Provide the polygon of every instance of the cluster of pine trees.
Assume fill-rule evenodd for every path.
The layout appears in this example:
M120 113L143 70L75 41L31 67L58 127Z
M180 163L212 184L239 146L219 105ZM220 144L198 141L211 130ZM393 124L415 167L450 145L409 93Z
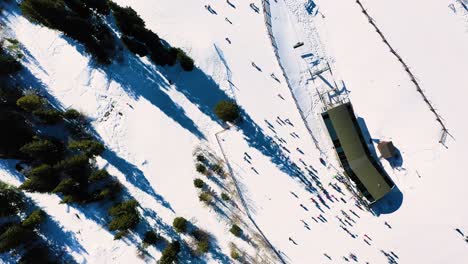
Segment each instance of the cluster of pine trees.
M22 161L16 169L25 175L26 179L18 189L30 192L54 193L62 197L62 203L88 203L100 201L114 201L114 206L108 211L110 218L109 229L118 231L116 238L122 237L128 230L136 227L140 220L137 202L133 200L121 201L121 193L122 187L119 181L104 169L98 169L95 163L95 158L105 150L104 145L92 137L86 130L87 124L85 117L79 112L73 109L62 111L55 108L43 97L31 91L25 92L19 87L14 86L11 80L21 68L21 63L1 48L0 57L7 58L9 64L14 65L15 71L10 71L6 74L0 75L0 122L4 129L0 129L0 158L18 159ZM63 137L58 138L38 132L38 128L54 126L64 132ZM21 228L16 228L5 234L17 234L20 240L22 232L28 232L27 228L35 225L28 220ZM1 200L0 217L7 213L18 213ZM0 248L7 250L13 247L10 242L1 247L4 240L0 238ZM37 218L37 213L32 216ZM98 6L99 10L105 10Z
M0 219L2 219L0 226L0 253L11 251L19 252L22 250L29 252L21 256L20 263L50 263L51 259L51 255L46 245L41 240L39 236L40 227L46 218L45 212L40 209L31 211L21 191L0 181Z
M116 54L116 48L114 36L104 21L104 16L109 14L109 0L24 0L21 4L21 8L23 15L32 21L42 24L50 28L61 31L68 36L84 45L86 49L99 63L106 64L110 64Z
M193 70L194 66L194 61L182 50L178 48L170 47L167 43L160 39L158 35L152 31L146 28L145 23L133 9L129 7L124 8L108 0L24 0L21 4L21 9L24 15L29 19L34 22L42 24L50 28L62 31L66 35L83 44L87 51L101 64L110 64L113 60L117 53L117 44L111 30L106 24L106 17L112 14L115 19L117 25L121 32L121 40L130 51L142 57L148 55L155 64L160 65L175 65L178 60L183 69L187 71Z

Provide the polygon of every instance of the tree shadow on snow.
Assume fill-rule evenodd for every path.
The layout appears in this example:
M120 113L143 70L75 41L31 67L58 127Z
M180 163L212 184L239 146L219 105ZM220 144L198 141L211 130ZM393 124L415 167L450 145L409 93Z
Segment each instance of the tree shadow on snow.
M316 191L312 184L312 181L307 177L299 166L289 158L285 150L281 146L276 143L272 137L266 135L261 127L256 124L245 111L241 110L242 121L238 126L244 135L244 138L250 146L257 149L264 155L270 158L270 161L278 167L282 171L290 176L295 178L302 182L307 191L311 192L311 193Z
M114 151L110 149L106 149L102 154L102 158L106 160L116 168L126 177L127 181L137 188L151 196L158 202L165 207L173 212L174 211L169 202L162 196L156 193L154 189L151 185L142 171L138 167L133 164L122 158Z
M155 66L146 64L140 59L125 50L123 53L123 59L122 63L114 63L107 67L101 68L106 74L109 82L114 81L120 85L125 90L127 94L135 99L143 98L147 100L161 111L167 116L199 138L206 138L199 129L192 119L187 116L185 110L179 105L171 99L167 92L171 88L170 79L157 71Z

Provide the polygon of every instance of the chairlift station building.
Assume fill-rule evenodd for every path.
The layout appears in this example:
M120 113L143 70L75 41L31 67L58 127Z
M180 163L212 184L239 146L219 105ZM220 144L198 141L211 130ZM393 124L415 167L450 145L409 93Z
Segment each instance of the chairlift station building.
M387 174L371 154L362 133L355 116L353 108L350 101L333 107L322 113L322 117L324 121L345 174L354 183L356 187L369 202L373 203L383 197L392 190L394 184Z

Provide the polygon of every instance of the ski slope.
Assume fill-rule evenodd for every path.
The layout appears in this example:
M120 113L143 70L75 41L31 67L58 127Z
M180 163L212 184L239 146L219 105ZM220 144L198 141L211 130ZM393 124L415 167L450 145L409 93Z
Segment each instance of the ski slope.
M197 68L191 73L184 72L178 67L160 68L125 51L118 61L103 69L93 64L81 46L53 31L30 23L12 7L5 20L11 34L24 45L26 68L36 77L31 88L54 99L63 108L73 107L85 113L92 121L92 127L108 149L97 162L119 178L130 194L140 202L142 213L149 224L171 239L181 238L171 230L172 218L182 215L214 236L216 247L199 263L229 263L229 243L233 242L246 252L250 262L293 263L344 263L352 252L360 263L388 263L382 249L399 263L468 263L467 245L453 228L459 228L468 234L468 211L464 205L466 176L460 171L468 156L463 151L467 145L468 126L463 121L463 101L467 94L463 75L468 70L468 35L465 22L448 7L451 1L362 1L390 42L411 67L428 96L444 119L451 135L445 147L439 144L440 128L398 61L391 55L354 1L318 1L310 15L305 8L307 0L270 0L271 29L277 45L278 59L269 36L260 0L243 1L115 0L120 5L133 7L144 20L147 27L174 46L183 48L195 61ZM395 212L375 216L356 207L353 197L336 179L338 164L320 117L321 105L316 93L335 80L340 89L346 88L357 114L362 117L372 139L392 140L403 156L403 164L395 170L383 159L383 165L402 193L401 205ZM143 259L137 255L138 235L119 242L106 229L101 206L81 208L59 204L59 197L43 194L29 194L61 227L68 236L59 239L60 233L49 227L47 235L63 244L63 248L79 263L155 263L160 256L160 249L148 247L149 258ZM264 245L258 248L231 235L229 217L200 203L192 179L202 176L195 171L193 153L199 147L211 149L219 158L225 155L247 205L246 210L237 202L241 224L254 242L258 241L258 232L250 220L248 214L281 257L280 259ZM220 99L233 99L242 107L244 123L215 135L224 129L213 114L213 107ZM0 178L17 185L21 182L12 161L1 161ZM324 68L328 61L334 74L326 72L321 79L310 79L310 72ZM298 49L291 49L299 40L306 44ZM328 200L319 185L323 186L332 197ZM250 6L250 2L260 9L257 14ZM341 186L342 194L329 185ZM218 194L224 186L213 186ZM209 12L204 6L209 4L214 12Z

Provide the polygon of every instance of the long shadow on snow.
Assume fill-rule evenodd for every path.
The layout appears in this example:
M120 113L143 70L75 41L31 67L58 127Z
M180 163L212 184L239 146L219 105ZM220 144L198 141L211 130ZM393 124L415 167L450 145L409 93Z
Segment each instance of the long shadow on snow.
M304 184L307 191L314 193L315 189L312 185L312 182L306 177L304 173L289 157L273 139L273 138L263 133L263 129L259 126L242 110L242 121L239 125L240 130L244 133L244 139L248 142L249 146L253 147L260 151L264 155L270 158L270 161L285 173L300 180Z
M142 191L152 196L157 201L162 205L173 212L174 211L169 202L164 199L161 195L157 194L147 179L142 171L136 166L132 164L126 160L117 155L113 150L107 149L101 156L125 175L126 179L133 185Z
M109 81L115 81L131 96L136 99L141 97L146 99L170 118L199 138L204 138L204 136L193 121L186 114L183 108L173 101L169 95L164 90L170 90L170 85L168 79L156 70L154 66L145 64L138 58L126 51L123 52L124 59L122 64L114 63L108 67L103 68Z
M173 87L180 92L190 101L196 105L200 110L214 121L218 122L219 119L215 116L213 109L220 100L229 100L228 95L209 77L200 69L196 68L191 72L182 72L179 66L164 68L159 72L152 66L144 64L141 60L125 51L130 71L120 65L111 65L107 71L109 78L119 82L126 89L128 93L137 96L142 96L152 102L154 96L153 92L167 96L160 88L167 90L171 88L169 80L174 83ZM250 117L246 112L242 110L242 121L239 126L250 146L255 148L268 158L284 172L292 176L297 177L306 185L307 190L312 191L311 184L303 175L280 147L274 142L272 138L263 133L263 131ZM198 130L189 129L193 134L198 135ZM131 75L130 80L125 79ZM156 89L155 85L160 85Z
M156 193L144 176L142 171L132 164L117 155L114 151L106 150L102 157L108 160L108 162L114 166L125 175L128 181L136 187L148 194L154 197L157 201L170 210L174 211L170 205L163 197ZM48 100L54 108L63 110L64 109L60 102L53 96L49 94L45 84L36 78L26 67L21 72L14 77L11 81L18 86L30 88ZM109 220L109 219L106 213L111 206L110 202L100 202L83 205L71 205L85 215L86 218L91 220L102 226L106 226ZM12 160L12 164L10 161L6 167L4 163L0 163L0 168L7 170L21 182L25 180L25 176L13 169L15 161ZM100 140L102 140L96 131L90 126L87 127L88 132ZM125 188L123 191L123 197L132 198ZM161 227L164 223L160 220L157 225ZM63 234L61 238L67 238L67 234Z
M139 59L124 48L122 44L118 42L118 38L114 35L117 47L117 56L122 56L121 60L129 65L124 65L115 62L107 67L95 64L96 63L86 51L83 45L77 41L61 33L59 37L63 39L70 45L74 47L81 54L86 57L90 58L90 62L88 66L93 69L99 68L106 73L109 81L113 80L120 84L128 94L136 99L142 97L148 100L170 118L195 135L200 138L204 138L204 136L192 120L185 114L184 109L174 102L161 88L169 88L169 82L165 79L156 71L154 66L150 66L145 64ZM9 5L6 11L8 15L15 16L22 16L19 8L13 5ZM25 55L30 55L29 61L37 65L43 71L29 51L25 51ZM11 24L10 18L6 17L3 21Z
M175 103L163 90L170 90L169 79L175 84L174 88L181 93L190 101L196 105L205 114L211 117L214 121L218 121L213 111L214 106L221 100L229 99L225 92L209 77L200 69L196 68L191 72L182 72L179 66L163 68L145 64L140 59L124 49L122 53L124 64L113 63L110 66L101 68L107 75L108 80L117 82L128 94L136 99L141 97L146 99L172 119L196 136L200 138L206 138L192 120L185 113L182 107ZM273 163L277 166L284 172L292 176L299 178L302 182L307 183L297 172L292 166L293 164L272 138L264 134L261 128L244 112L243 117L244 121L240 126L249 145L257 149L264 155L269 157ZM89 56L82 45L66 36L60 36L76 48L79 52L85 56ZM19 16L19 14L15 7L11 13ZM306 186L307 190L312 191L310 187ZM124 166L129 169L132 166Z
M119 156L118 154L111 150L107 149L102 155L102 157L124 174L126 178L130 183L144 192L154 197L161 204L172 211L173 210L169 203L160 195L155 192L153 188L140 169ZM13 79L17 84L29 87L47 99L54 108L63 110L64 108L58 100L48 92L46 85L39 80L31 73L29 69L25 68ZM87 127L89 133L90 133L101 141L103 141L95 130L90 126Z
M38 227L38 233L43 235L45 237L39 237L41 243L45 243L53 255L58 258L67 262L65 263L76 263L75 259L67 252L70 251L75 252L81 255L88 253L76 238L73 232L63 230L63 227L51 216L48 213L45 221L41 224L39 229ZM19 174L14 168L14 164L17 161L8 160L8 166L2 166L2 169L14 175ZM31 197L25 196L25 202L28 206L28 210L31 212L39 208Z

